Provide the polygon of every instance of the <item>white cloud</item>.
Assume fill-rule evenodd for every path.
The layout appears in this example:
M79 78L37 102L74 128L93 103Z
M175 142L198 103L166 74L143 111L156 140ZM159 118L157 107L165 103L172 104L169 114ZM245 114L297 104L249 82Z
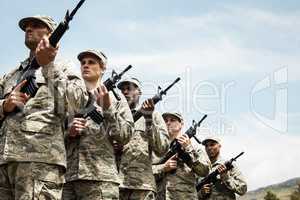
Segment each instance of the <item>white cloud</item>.
M190 17L176 17L160 19L160 21L130 21L114 26L113 31L119 32L121 37L127 37L130 42L143 48L146 45L140 43L142 39L149 46L149 50L131 53L113 54L112 63L117 65L132 62L138 66L142 70L150 68L161 73L172 74L184 72L186 67L192 67L198 73L207 78L230 75L248 75L252 73L257 76L263 73L269 73L281 67L285 66L289 67L290 74L289 80L300 80L300 69L298 65L300 61L296 43L300 43L298 36L300 32L299 13L287 15L280 15L267 11L254 9L238 8L230 8L219 12L212 12L202 16ZM287 48L287 44L292 44L292 49Z

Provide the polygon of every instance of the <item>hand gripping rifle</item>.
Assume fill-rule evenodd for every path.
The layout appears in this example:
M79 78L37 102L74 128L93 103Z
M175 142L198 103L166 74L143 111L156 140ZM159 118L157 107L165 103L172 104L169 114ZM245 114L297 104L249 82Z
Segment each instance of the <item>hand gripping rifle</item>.
M33 58L22 78L20 79L19 83L25 80L27 80L26 84L22 87L20 91L23 93L25 93L31 97L34 97L38 89L38 86L35 81L36 78L35 73L36 71L40 66L37 61L36 58ZM72 12L69 15L69 11L68 9L64 19L57 27L52 33L49 38L49 41L52 47L56 47L59 41L68 29L69 27L69 23L73 18L79 8L81 7L85 0L80 0L80 1Z
M164 163L177 153L182 152L182 148L181 144L176 140L178 139L174 139L171 143L168 151L165 155L157 164L162 164ZM197 123L196 124L194 120L193 123L193 125L184 133L190 138L194 138L197 142L201 144L201 143L196 137L197 128L200 126L203 121L207 116L208 115L204 115L201 120Z
M104 118L102 115L93 104L95 100L90 98L88 105L84 110L84 111L80 113L75 115L77 117L87 118L89 116L92 120L98 124L101 124ZM111 77L104 81L103 85L107 88L108 91L112 91L117 100L120 101L121 99L119 95L115 92L116 84L120 81L122 77L128 70L132 68L131 64L130 66L129 64L120 74L116 73L113 69Z
M203 186L207 184L214 183L216 182L217 178L216 178L219 174L218 170L217 169L209 174L199 182L196 186L197 191L201 191L200 190ZM224 165L226 166L227 170L229 170L233 168L233 164L232 163L238 159L238 158L244 154L244 152L241 152L240 154L233 158L228 161L226 161Z
M179 76L173 83L169 85L166 89L162 90L160 86L158 87L158 91L156 95L151 98L153 100L154 104L156 104L160 101L162 100L163 95L166 95L168 90L176 84L180 79ZM140 109L136 111L133 115L134 122L135 122L143 116L143 111L141 107Z

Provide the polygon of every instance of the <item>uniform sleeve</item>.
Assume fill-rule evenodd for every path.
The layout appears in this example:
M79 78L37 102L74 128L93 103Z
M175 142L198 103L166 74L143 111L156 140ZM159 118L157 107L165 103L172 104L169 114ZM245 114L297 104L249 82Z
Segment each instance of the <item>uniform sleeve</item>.
M4 97L4 79L5 81L4 77L0 79L0 120L4 119L5 115L4 117L3 105L5 100Z
M121 97L121 101L117 101L114 96L110 93L111 98L112 100L112 104L108 109L103 112L104 120L104 125L105 127L109 132L111 139L115 140L120 144L124 145L128 143L134 131L134 124L131 112L127 102L123 94L119 93L118 95Z
M207 175L209 172L211 168L211 165L207 155L203 150L199 148L195 149L192 145L189 145L185 150L185 152L187 152L191 159L191 162L189 163L188 164L191 169L199 176L203 177Z
M16 69L11 72L5 75L1 78L0 79L0 121L4 119L5 118L5 114L3 109L3 105L5 100L5 96L6 96L4 89L6 85L6 81L12 77L17 71L17 69Z
M160 187L163 187L164 183L164 181L166 174L164 171L164 164L154 164L156 163L161 159L154 154L156 153L152 153L152 169L156 184L157 184L157 190L159 194L160 189L163 189Z
M85 86L83 82L80 77L71 72L69 64L63 63L59 63L55 64L52 62L42 68L42 73L50 89L53 93L55 102L56 104L55 108L56 108L55 112L59 114L63 114L67 111L72 114L79 112L81 108L85 107L88 101L88 94Z
M152 164L153 175L154 175L156 181L158 181L164 178L165 174L164 169L164 164Z
M227 188L240 195L244 195L247 191L247 185L245 180L242 174L235 164L234 166L227 174L223 180L223 181Z
M162 156L167 152L169 145L169 137L167 132L167 128L165 123L162 117L158 112L154 112L152 116L152 123L149 125L148 126L146 122L146 128L145 133L149 139L149 143L151 148L155 153L158 156Z

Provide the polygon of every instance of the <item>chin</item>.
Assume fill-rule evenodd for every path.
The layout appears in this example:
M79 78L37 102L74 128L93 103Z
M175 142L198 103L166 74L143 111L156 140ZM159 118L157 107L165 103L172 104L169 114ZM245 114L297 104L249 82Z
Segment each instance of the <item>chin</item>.
M31 50L32 50L36 49L37 45L36 43L31 41L32 40L26 40L25 43L26 47Z

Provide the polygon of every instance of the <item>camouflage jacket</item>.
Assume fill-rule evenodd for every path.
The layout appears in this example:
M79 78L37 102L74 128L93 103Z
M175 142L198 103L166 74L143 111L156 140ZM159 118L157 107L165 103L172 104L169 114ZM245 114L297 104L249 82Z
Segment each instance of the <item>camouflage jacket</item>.
M125 98L122 94L118 94L122 97L120 101L117 101L111 93L112 105L104 113L101 108L95 105L102 114L105 120L100 125L96 123L89 117L87 119L87 129L83 131L81 135L73 139L67 137L66 141L67 153L67 168L66 179L67 181L82 180L108 181L111 182L120 183L118 175L113 147L110 141L113 140L117 141L121 144L125 145L129 140L133 132L134 125L130 109Z
M153 160L153 170L158 190L157 196L157 200L180 200L184 199L195 200L197 199L197 194L195 186L196 182L198 176L204 177L208 174L210 167L210 163L208 158L205 152L199 148L196 149L191 145L185 150L191 158L191 162L188 165L179 158L177 162L177 167L176 171L172 172L167 172L169 173L164 172L164 164L158 164L160 165L154 164L159 161L159 157Z
M234 165L234 168L227 172L227 174L224 180L221 180L219 176L217 177L218 179L216 183L212 186L212 191L210 195L206 197L202 195L200 191L198 193L199 200L205 199L210 200L233 200L237 199L235 193L241 195L245 194L247 191L247 185L245 180L243 176L236 165ZM215 171L220 164L224 164L226 162L220 157L219 157L216 162L212 163L212 170L210 171Z
M64 142L64 137L63 124L65 117L66 110L75 110L87 104L88 96L83 81L77 76L72 74L67 63L51 63L36 71L36 82L39 88L35 96L30 98L22 110L14 114L13 113L6 115L3 111L4 98L10 93L20 78L23 74L23 70L29 62L28 58L18 67L10 73L5 75L0 85L0 118L2 122L0 133L0 164L11 162L38 162L66 166L66 154Z
M128 144L124 146L121 161L120 172L123 177L123 182L121 186L122 188L135 189L146 190L150 190L156 192L156 187L151 165L152 165L152 152L160 156L162 156L168 149L169 143L166 125L162 117L158 112L154 112L153 114L151 127L146 127L145 118L141 117L138 121L135 122L135 131L132 138Z

